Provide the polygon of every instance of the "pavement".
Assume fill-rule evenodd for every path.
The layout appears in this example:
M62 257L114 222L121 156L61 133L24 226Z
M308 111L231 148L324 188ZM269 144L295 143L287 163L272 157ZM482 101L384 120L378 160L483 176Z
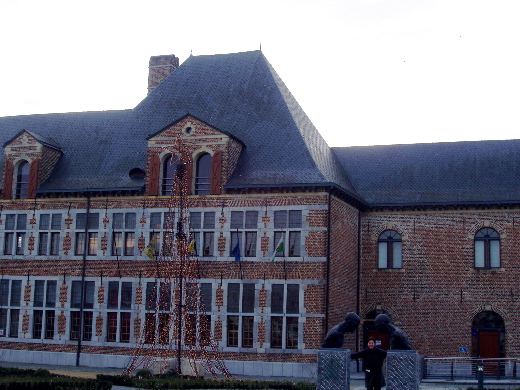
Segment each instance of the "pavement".
M63 366L39 364L31 364L4 362L0 362L0 366L33 369L41 368L49 370L52 373L82 378L95 379L97 374L110 374L117 375L122 374L123 370L115 368L76 366ZM477 389L477 381L445 381L437 380L435 381L423 381L420 385L419 390L455 390L473 388ZM484 383L484 388L506 390L515 390L520 389L520 381L508 381L486 380ZM354 373L351 378L351 390L365 390L363 377L363 373ZM113 386L113 390L129 390L133 388L120 386ZM250 379L267 379L265 378L255 377ZM270 378L273 379L288 379L286 378ZM303 380L310 378L301 378Z

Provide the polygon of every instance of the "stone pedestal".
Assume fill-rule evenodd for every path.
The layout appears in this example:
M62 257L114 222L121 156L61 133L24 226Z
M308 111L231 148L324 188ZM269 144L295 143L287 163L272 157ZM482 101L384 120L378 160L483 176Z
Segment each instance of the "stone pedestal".
M418 390L420 382L420 360L417 351L407 350L389 350L387 356L387 363L386 390Z
M339 349L333 348L329 349L325 348L318 351L318 361L317 390L350 390L350 359L351 354L349 349Z

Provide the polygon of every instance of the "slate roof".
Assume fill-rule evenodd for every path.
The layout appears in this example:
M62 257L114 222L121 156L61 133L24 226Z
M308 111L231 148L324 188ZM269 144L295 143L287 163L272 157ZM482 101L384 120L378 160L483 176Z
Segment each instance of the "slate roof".
M485 204L516 203L520 202L520 140L507 140L505 141L483 141L379 146L333 148L359 194L371 206L386 205Z
M205 56L191 56L133 110L139 121L150 129L160 129L188 113L223 131L231 134L245 144L236 170L225 187L293 186L335 184L356 198L356 193L344 171L329 147L264 56L260 50L241 53Z

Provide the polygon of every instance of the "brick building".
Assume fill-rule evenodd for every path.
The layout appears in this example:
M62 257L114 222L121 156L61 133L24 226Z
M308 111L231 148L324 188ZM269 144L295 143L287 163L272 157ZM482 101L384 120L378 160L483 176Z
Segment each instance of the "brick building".
M4 148L0 218L0 352L3 360L126 367L136 354L159 358L189 357L192 350L213 344L231 373L295 376L314 376L316 352L325 333L349 311L357 311L364 321L358 332L347 337L346 347L361 348L369 334L375 334L372 318L384 311L408 334L415 349L427 356L458 356L460 346L469 349L467 355L514 356L520 349L515 338L519 269L516 265L519 192L514 179L519 176L519 141L492 141L368 147L329 148L260 51L233 54L191 57L180 66L175 56L151 57L148 96L131 110L37 115L0 118L0 134ZM196 269L189 280L180 278L179 252ZM195 307L188 300L197 295ZM184 330L179 340L178 325Z

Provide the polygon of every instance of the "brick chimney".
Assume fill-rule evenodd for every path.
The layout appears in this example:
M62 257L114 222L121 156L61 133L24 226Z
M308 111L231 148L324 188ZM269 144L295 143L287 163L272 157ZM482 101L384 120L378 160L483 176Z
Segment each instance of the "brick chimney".
M173 55L166 55L154 56L150 57L149 65L148 88L148 94L150 94L153 90L156 87L170 74L179 66L179 58L172 54Z

